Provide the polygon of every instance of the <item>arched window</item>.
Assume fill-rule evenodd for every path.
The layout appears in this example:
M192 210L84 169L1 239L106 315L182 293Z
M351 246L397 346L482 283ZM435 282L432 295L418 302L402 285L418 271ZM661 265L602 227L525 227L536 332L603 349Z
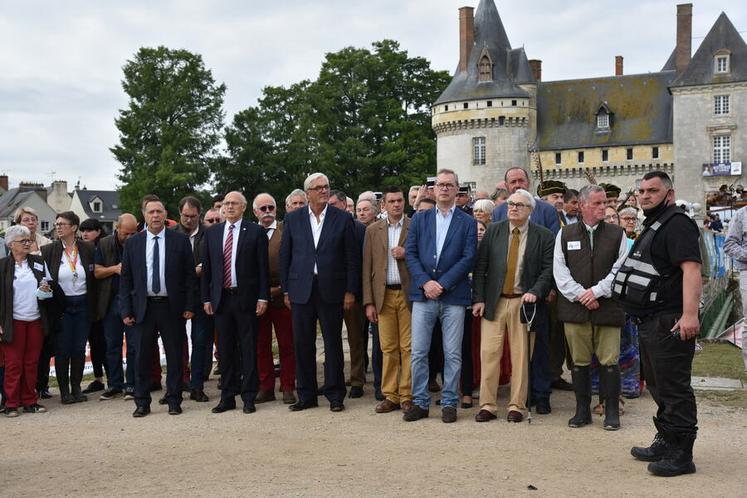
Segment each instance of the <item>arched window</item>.
M479 66L479 81L492 81L492 64L490 60L487 56L483 56L480 61Z

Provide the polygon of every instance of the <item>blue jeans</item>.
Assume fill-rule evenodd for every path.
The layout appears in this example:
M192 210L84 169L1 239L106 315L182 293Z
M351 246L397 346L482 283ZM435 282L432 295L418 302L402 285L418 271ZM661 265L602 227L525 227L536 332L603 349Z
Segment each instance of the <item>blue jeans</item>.
M119 297L115 294L112 298L107 314L103 321L104 333L106 344L106 358L109 373L108 380L108 388L114 389L134 391L135 386L136 364L138 342L135 337L133 327L125 326L120 315ZM126 375L123 371L122 360L122 344L123 334L125 335L127 347L127 360Z
M62 327L57 337L56 350L56 356L62 358L78 358L85 357L85 347L90 329L91 325L88 315L88 307L87 294L77 296L66 296L64 311L62 317Z
M428 300L424 302L414 302L412 310L412 350L411 357L413 402L423 409L428 409L431 402L431 397L428 390L429 372L429 365L428 358L433 330L437 320L441 322L443 337L444 367L441 407L456 407L458 403L458 386L461 367L461 348L464 324L465 306L445 304L436 300Z
M204 387L204 380L209 368L206 364L209 356L209 350L212 351L213 335L212 328L208 326L209 319L202 309L196 311L194 316L191 320L191 339L192 343L191 362L191 374L190 385L191 389L198 389L202 390ZM212 361L209 365L212 366Z

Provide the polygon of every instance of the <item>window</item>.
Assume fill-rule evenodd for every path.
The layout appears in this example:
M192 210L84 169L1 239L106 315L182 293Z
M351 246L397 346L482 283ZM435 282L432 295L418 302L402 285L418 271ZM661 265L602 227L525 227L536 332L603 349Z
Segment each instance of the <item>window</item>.
M92 211L95 213L101 213L102 211L102 203L99 201L94 201L92 204Z
M468 109L469 108L469 104L468 103L464 103L463 106L464 109Z
M600 129L608 129L609 127L609 115L605 113L601 113L597 115L597 128Z
M493 78L492 73L492 63L487 55L483 55L479 63L479 81L492 81Z
M45 232L49 231L49 222L47 221L41 221L41 229L44 233Z
M493 103L492 101L487 101L487 107L492 107Z
M728 53L723 55L717 55L715 58L715 72L722 74L730 72L729 64L730 60Z
M444 111L448 111L449 110L449 106L447 105L444 106Z
M659 147L652 147L652 158L655 159L659 159Z
M607 149L603 149L602 152L602 162L608 162L608 151Z
M556 165L560 165L561 163L561 153L557 152L559 153L555 153L555 163Z
M631 148L627 148L626 151L626 156L627 160L632 160L633 158L633 149Z
M505 116L500 116L499 119L499 124L500 126L504 126L505 122Z
M512 106L517 106L517 100L512 100L511 103Z
M718 95L714 97L714 114L718 115L722 115L729 114L729 95Z
M579 151L577 155L579 165L584 163L584 151Z
M730 163L730 135L717 135L713 137L713 164L723 164Z
M473 141L473 165L486 165L486 137L474 137L472 143Z

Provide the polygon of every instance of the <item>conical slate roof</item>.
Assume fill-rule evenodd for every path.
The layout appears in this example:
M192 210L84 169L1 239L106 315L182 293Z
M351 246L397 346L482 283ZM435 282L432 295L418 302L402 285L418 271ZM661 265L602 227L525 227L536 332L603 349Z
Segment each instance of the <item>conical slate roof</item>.
M661 71L672 71L676 70L676 47L675 47L667 60L665 64L662 68Z
M524 49L512 49L496 6L493 0L480 0L474 19L474 45L471 50L467 70L461 71L457 68L450 84L437 100L434 105L457 101L490 98L525 98L530 95L519 87L516 83L535 83ZM486 50L493 63L493 81L479 81L479 59Z
M747 45L725 13L722 12L694 55L687 68L680 77L675 80L671 87L679 87L747 81ZM721 74L715 72L715 63L714 58L717 51L725 48L730 54L730 72Z

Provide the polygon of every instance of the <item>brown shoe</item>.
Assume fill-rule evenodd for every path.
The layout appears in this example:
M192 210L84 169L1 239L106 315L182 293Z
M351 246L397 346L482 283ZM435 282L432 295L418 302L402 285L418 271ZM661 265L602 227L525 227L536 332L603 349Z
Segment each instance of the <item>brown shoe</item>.
M512 410L508 412L507 417L507 421L510 422L515 423L519 423L523 421L523 416L521 412L513 410Z
M406 400L401 402L400 406L402 411L405 412L409 411L413 406L413 402L410 400Z
M400 404L395 403L389 400L390 399L386 399L381 402L376 406L375 411L377 413L389 413L395 410L400 409Z
M497 418L497 415L485 409L481 409L475 416L475 421L478 422L487 422L493 420Z
M283 403L286 404L292 404L296 403L297 400L293 392L293 390L284 390L283 393Z
M255 405L256 404L277 400L275 396L274 391L260 391L257 395L254 401Z

